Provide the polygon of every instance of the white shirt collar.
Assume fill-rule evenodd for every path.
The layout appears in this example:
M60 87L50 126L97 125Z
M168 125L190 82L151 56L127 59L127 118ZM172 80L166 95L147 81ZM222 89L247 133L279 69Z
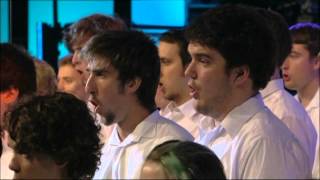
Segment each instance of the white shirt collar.
M276 91L284 89L284 87L283 80L281 79L277 79L275 80L271 80L264 89L260 90L260 92L263 98L265 98L270 95Z
M319 103L319 92L320 88L318 88L318 89L314 96L306 108L307 111L315 108L319 108L320 104Z
M192 97L191 99L187 101L183 104L179 106L177 106L175 102L171 101L164 109L164 110L159 113L162 115L164 115L169 113L170 112L174 112L174 111L182 113L185 116L191 119L193 119L193 116L198 113L197 112L194 107L195 101Z
M318 88L318 89L314 96L305 109L306 109L307 112L314 108L318 108L320 106L319 101L319 92L320 88ZM294 97L297 101L301 103L300 98L299 99L298 92Z
M221 123L221 124L229 135L233 138L233 137L237 135L238 132L244 124L258 112L263 108L265 108L262 98L260 94L250 98L246 101L240 105L236 107L225 117Z
M119 128L118 125L116 125L112 132L111 136L109 139L109 144L115 146L125 146L134 142L139 142L141 138L152 138L156 136L156 125L155 125L160 118L160 116L159 111L156 110L141 122L137 125L133 132L131 133L121 142L119 137L117 129Z
M195 101L192 97L191 99L186 102L178 107L181 112L188 117L192 119L192 118L197 112L194 107Z

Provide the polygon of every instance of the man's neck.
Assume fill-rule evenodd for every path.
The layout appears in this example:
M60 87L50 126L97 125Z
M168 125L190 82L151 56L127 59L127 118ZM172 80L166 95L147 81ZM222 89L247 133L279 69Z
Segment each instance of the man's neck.
M249 90L247 91L242 91L242 93L233 93L233 96L231 96L228 98L232 100L225 106L224 111L217 116L215 117L211 116L216 120L214 121L222 122L225 117L235 108L238 106L239 106L245 102L252 97L256 96L258 92L258 91Z
M299 90L298 91L298 97L302 105L306 108L309 104L313 98L319 88L319 78L316 78L311 81L305 86Z
M192 98L190 97L189 92L190 91L185 91L187 92L181 92L181 94L174 99L173 100L177 106L179 106L183 104Z
M135 105L137 106L130 106L132 107L121 122L118 122L118 134L121 141L123 141L129 134L133 132L138 125L139 124L148 116L150 115L150 112L145 108L140 105Z

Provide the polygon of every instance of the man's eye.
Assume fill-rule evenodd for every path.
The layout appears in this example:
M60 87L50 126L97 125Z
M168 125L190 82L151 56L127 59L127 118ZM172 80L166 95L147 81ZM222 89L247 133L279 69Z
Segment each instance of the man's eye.
M65 82L68 83L72 83L74 81L71 79L65 79Z
M98 76L102 76L103 74L103 72L96 72L95 75Z
M199 62L207 64L209 63L209 59L206 57L200 57L198 60Z
M94 75L98 77L100 76L101 77L106 75L106 71L102 70L103 71L97 71L93 72Z
M161 58L160 63L165 65L170 64L171 61L166 59L162 59Z
M289 56L289 57L294 58L300 57L299 56L299 54L294 53L290 53Z

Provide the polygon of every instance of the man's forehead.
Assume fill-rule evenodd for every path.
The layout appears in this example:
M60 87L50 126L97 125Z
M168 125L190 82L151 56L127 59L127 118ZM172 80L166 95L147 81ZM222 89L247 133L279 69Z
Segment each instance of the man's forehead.
M96 58L89 60L88 63L88 68L91 69L108 69L112 67L110 66L112 66L110 61L106 59Z

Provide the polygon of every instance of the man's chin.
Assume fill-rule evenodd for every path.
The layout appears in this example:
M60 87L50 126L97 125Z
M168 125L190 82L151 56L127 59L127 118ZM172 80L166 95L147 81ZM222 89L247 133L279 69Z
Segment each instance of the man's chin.
M196 101L196 102L194 106L195 106L196 111L204 115L209 115L210 113L210 111L208 107L197 100Z
M116 123L115 120L115 114L110 112L105 114L104 113L103 118L104 122L103 123L108 126L113 124Z

